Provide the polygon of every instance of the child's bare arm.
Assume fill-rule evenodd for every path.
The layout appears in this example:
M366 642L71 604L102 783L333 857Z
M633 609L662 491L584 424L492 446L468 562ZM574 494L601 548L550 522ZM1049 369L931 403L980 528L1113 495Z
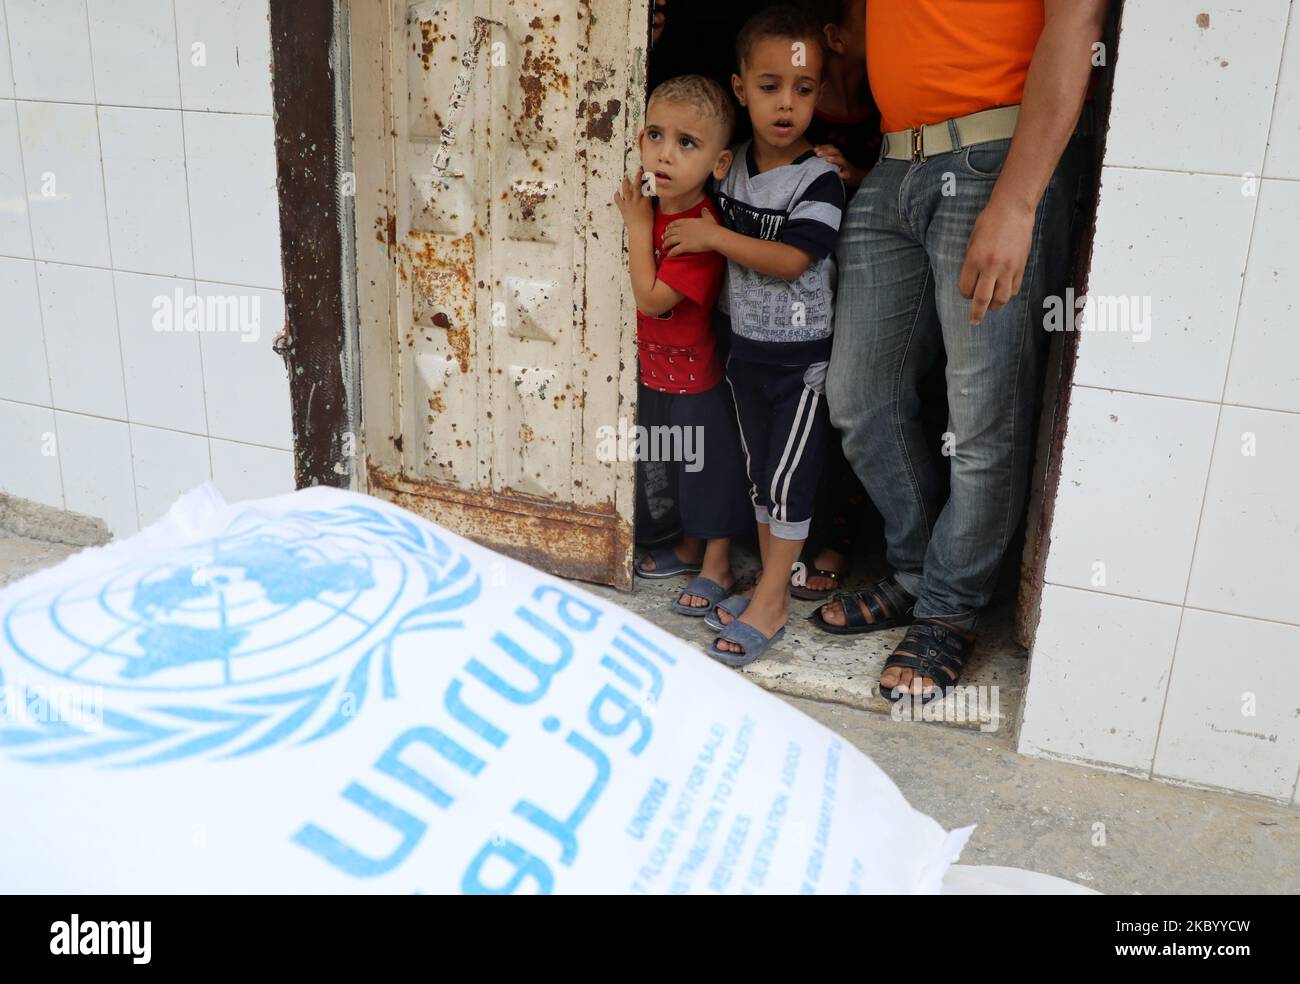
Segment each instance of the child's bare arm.
M758 273L791 281L802 275L814 258L803 249L783 243L763 240L735 232L717 224L712 217L695 219L680 219L669 224L664 234L664 246L668 256L684 253L714 250L731 260Z
M797 247L779 242L763 240L738 233L717 225L711 237L715 240L712 248L740 265L759 273L789 281L797 280L812 262L812 255Z
M652 228L629 228L629 263L635 303L638 310L652 317L660 316L675 306L685 296L668 285L658 280L653 254Z
M653 206L649 198L641 193L641 174L635 184L624 176L621 191L615 191L614 202L619 209L628 231L629 249L629 270L636 308L643 313L657 317L673 307L685 296L658 279L653 252Z

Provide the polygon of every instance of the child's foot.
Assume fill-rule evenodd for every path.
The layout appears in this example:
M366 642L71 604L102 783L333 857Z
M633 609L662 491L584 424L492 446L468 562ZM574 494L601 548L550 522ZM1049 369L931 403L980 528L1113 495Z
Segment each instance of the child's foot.
M765 608L752 602L738 620L752 626L766 637L771 638L787 624L788 614L784 607L775 606ZM720 638L716 643L717 650L739 655L745 652L745 646Z
M678 564L673 566L689 568L693 574L700 568L704 554L704 547L701 540L694 544L679 543L670 548L672 558L676 559ZM638 564L638 570L643 574L652 574L659 570L661 561L669 557L669 552L661 548L648 553Z
M839 587L838 581L848 572L850 560L847 556L831 548L824 548L813 560L813 571L808 574L804 586L811 591L829 592ZM827 576L830 574L837 575L836 577Z
M762 580L763 573L763 569L761 566L753 576L752 582L749 587L739 593L740 596L751 600L758 583ZM736 616L720 608L717 613L718 621L724 626L734 620Z
M722 625L725 626L735 619L733 615L723 609L719 608L716 613L718 622ZM739 593L741 597L748 599L752 599L756 586L756 584ZM761 571L759 576L761 577Z
M735 575L728 569L717 572L710 571L709 565L705 564L699 575L721 585L729 594L736 583ZM678 599L681 604L693 608L705 608L714 603L706 597L683 592Z

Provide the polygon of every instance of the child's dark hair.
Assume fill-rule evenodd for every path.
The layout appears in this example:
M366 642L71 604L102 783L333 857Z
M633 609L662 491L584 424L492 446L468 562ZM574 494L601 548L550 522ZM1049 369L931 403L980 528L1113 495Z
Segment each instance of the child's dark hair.
M817 47L825 60L825 47L822 22L805 8L786 3L777 3L764 8L756 13L747 20L736 37L735 48L737 70L742 71L755 45L760 41L775 38L807 42Z
M833 24L843 26L848 18L851 7L863 0L812 0L807 6L811 15L819 25Z

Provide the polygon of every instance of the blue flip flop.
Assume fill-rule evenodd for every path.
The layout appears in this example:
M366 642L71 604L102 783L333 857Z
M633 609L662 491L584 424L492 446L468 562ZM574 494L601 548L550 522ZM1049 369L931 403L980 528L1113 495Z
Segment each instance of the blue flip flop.
M717 610L724 611L733 616L733 620L740 617L748 606L750 599L742 595L736 594L727 597L712 607L705 616L705 624L714 631L722 632L726 627L717 617Z
M689 617L707 617L714 607L727 596L728 590L713 580L702 576L697 576L688 583L672 606L673 612ZM680 599L687 594L706 598L710 604L698 607L685 604Z
M634 566L634 571L637 576L647 579L664 579L685 574L699 574L702 568L699 564L692 565L684 562L679 559L671 546L663 546L650 551L649 558L655 562L655 569L651 571L644 571L639 560Z
M784 625L770 637L766 636L758 629L746 623L736 620L729 624L711 645L708 652L711 657L731 667L741 667L760 659L772 645L779 641L786 634ZM744 647L744 651L740 653L720 650L717 645L722 640Z

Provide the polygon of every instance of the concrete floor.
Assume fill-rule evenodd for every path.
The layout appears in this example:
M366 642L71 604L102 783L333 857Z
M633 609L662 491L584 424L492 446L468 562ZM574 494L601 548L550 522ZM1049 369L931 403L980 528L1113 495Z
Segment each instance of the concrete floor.
M883 633L869 646L834 638L802 623L788 633L780 654L745 671L756 683L777 691L797 708L836 731L874 759L916 807L949 828L978 824L961 860L964 864L1020 867L1062 877L1105 893L1177 894L1300 893L1300 811L1220 794L1185 789L1015 754L1006 726L985 733L976 721L963 726L893 720L881 699L870 694L885 652L898 633ZM1000 685L1008 692L1001 698L1001 718L1013 721L1024 657L1008 639L1006 613L984 626L984 651L969 680ZM670 614L667 607L684 582L640 582L632 595L595 589L693 642L706 643L713 637L703 626ZM0 586L60 560L80 548L0 531ZM798 603L802 615L814 604Z
M842 735L867 754L894 780L911 804L948 828L978 824L960 860L967 865L1007 865L1058 876L1108 894L1294 894L1300 891L1300 811L1222 794L1187 789L1016 754L1007 738L927 723L896 722L887 715L799 698L787 698L793 705Z
M807 619L821 602L791 599L791 616L784 638L763 658L740 671L760 685L784 696L807 698L887 713L891 705L878 694L877 683L885 660L903 636L904 628L854 636L837 636L819 629ZM974 729L996 727L999 731L1018 719L1027 660L1026 652L1012 638L1014 596L996 602L981 619L978 648L961 681L968 686L997 688L997 721L968 719L954 725ZM641 615L661 628L701 648L707 648L718 635L699 620L675 614L670 608L689 579L684 576L662 580L636 579L631 594L600 586L584 585L588 589ZM737 573L742 581L755 575L757 558L743 546L732 549ZM871 569L882 564L869 560L844 582L848 589L862 588L876 580Z
M0 586L19 579L58 562L81 548L61 543L54 543L13 535L0 529Z

